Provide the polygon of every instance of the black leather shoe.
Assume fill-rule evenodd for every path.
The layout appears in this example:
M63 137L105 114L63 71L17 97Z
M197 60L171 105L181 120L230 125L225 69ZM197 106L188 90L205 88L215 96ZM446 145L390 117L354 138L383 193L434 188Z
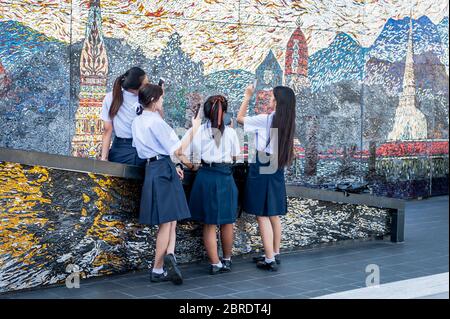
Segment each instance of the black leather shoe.
M256 256L258 257L253 257L253 262L264 261L265 261L265 256ZM275 255L275 260L277 264L280 264L281 263L281 259L280 254L276 254L278 255Z
M256 264L257 267L261 269L264 269L270 271L277 271L278 269L277 263L275 261L268 263L267 263L264 261L258 261Z
M222 263L222 267L219 267L215 265L210 264L209 267L209 271L210 275L214 275L219 274L224 272L224 266Z
M173 254L169 254L164 257L164 265L165 269L167 269L168 276L173 283L177 285L181 285L183 283L183 279L180 271L177 265L175 258Z
M171 279L168 276L167 272L166 272L159 274L152 272L151 271L150 281L153 282L159 282L168 281Z
M223 265L223 272L230 272L231 270L232 263L231 260L226 260L222 259L221 261Z

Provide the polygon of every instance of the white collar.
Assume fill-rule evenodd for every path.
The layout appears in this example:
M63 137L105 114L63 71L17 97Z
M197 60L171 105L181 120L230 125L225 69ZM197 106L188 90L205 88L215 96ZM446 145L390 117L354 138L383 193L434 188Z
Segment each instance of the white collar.
M123 95L127 95L129 96L136 97L137 95L122 88L122 91Z
M144 109L142 113L142 115L153 116L157 116L161 117L160 116L159 112L155 111L146 110Z

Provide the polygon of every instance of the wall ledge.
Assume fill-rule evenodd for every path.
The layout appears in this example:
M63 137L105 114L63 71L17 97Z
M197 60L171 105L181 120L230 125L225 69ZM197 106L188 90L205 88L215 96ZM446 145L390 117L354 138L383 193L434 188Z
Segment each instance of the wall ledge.
M70 156L51 154L41 152L20 150L0 147L0 162L10 162L33 166L40 166L62 170L78 172L98 174L130 179L143 179L144 169L140 167L132 165L128 165L93 159L83 158Z
M5 148L0 148L0 161L16 163L33 166L40 166L69 171L98 174L130 179L143 179L144 168L136 166L85 158L51 154L41 152L20 150ZM387 208L399 210L403 210L405 201L401 199L365 194L347 193L329 190L304 187L304 186L287 185L287 195L293 197L299 197L341 203L363 205L380 208Z

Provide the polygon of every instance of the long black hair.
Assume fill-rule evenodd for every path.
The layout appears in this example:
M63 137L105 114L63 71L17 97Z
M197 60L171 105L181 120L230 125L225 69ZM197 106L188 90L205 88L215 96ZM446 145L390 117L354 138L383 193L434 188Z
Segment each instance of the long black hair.
M113 98L109 113L110 118L113 119L117 114L123 102L123 97L122 88L126 90L132 89L137 91L141 86L146 74L145 71L138 67L133 67L127 71L123 74L116 78L113 87Z
M276 103L276 109L272 121L271 128L277 128L278 146L278 166L281 167L290 166L294 158L294 141L295 129L296 107L296 99L295 94L291 88L283 86L278 86L273 89L273 92Z
M227 111L228 106L228 102L224 96L220 95L215 95L209 97L204 104L204 114L206 118L210 120L213 131L213 137L217 145L219 145L221 137L225 129L224 116ZM220 134L214 134L214 130L217 133L217 130L219 130Z

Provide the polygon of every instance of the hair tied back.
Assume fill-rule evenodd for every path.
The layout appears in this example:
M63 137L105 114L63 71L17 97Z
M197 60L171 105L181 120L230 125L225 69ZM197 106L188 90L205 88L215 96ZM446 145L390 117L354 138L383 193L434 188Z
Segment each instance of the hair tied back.
M213 103L211 110L211 114L213 112L216 104L218 104L219 108L218 113L218 126L220 127L222 123L223 113L222 102L223 104L225 100L224 99L222 96L218 96L214 98Z
M143 112L143 106L141 104L138 104L137 108L136 106L136 113L137 115L141 115Z

